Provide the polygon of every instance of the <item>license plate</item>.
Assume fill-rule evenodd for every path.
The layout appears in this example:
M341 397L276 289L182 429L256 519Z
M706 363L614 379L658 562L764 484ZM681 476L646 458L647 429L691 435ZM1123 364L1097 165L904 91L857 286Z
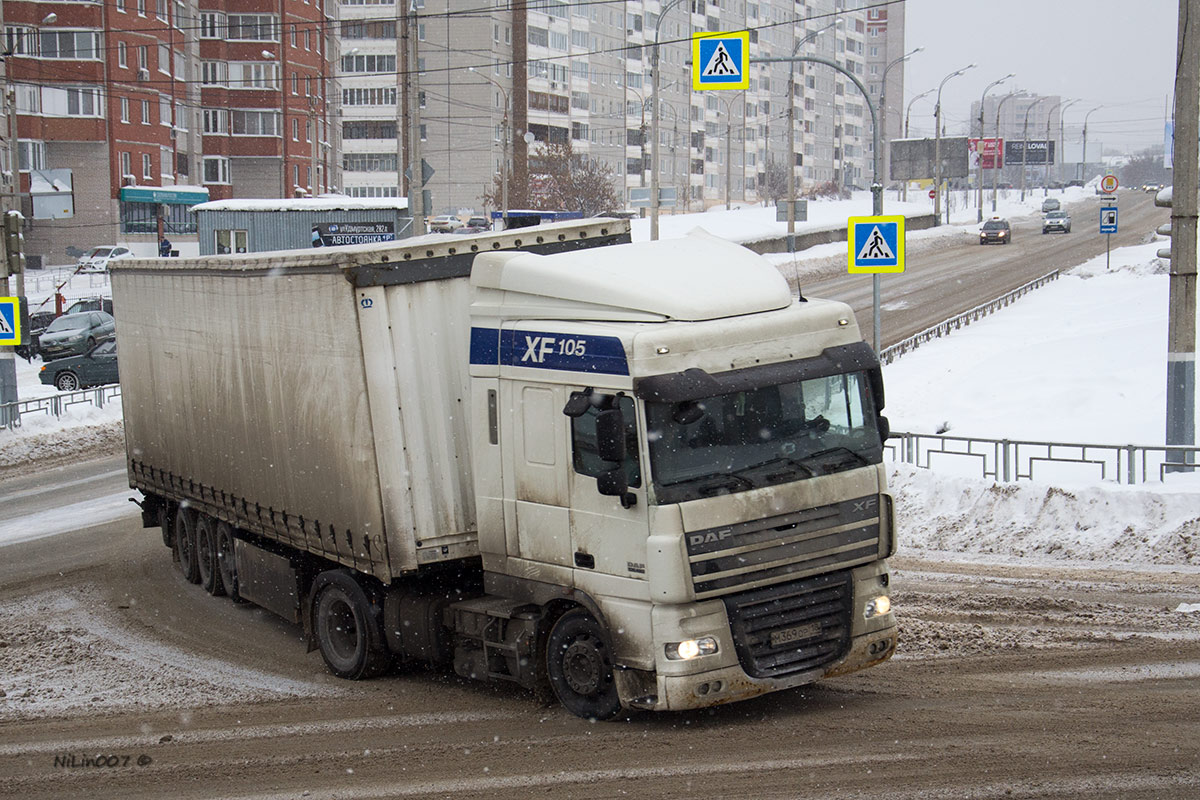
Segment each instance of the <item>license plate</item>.
M821 625L815 622L804 625L773 632L770 636L770 643L772 647L777 647L794 642L812 638L818 636L821 631Z

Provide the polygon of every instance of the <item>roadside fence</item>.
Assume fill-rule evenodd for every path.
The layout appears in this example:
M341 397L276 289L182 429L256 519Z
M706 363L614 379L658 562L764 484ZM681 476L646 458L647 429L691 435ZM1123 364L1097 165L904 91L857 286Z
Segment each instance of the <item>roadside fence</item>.
M120 397L120 386L116 384L103 386L45 397L28 399L0 405L0 428L14 429L20 426L22 417L38 414L59 418L76 408L89 405L98 408L102 408L111 401Z

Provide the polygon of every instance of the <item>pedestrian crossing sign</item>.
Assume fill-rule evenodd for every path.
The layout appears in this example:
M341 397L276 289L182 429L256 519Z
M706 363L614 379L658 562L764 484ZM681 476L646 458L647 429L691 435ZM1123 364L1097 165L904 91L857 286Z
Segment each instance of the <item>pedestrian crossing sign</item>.
M850 217L848 223L849 274L869 273L903 273L905 264L905 218L901 216L878 216L874 217Z
M700 32L692 35L692 64L693 88L697 91L720 89L745 90L749 88L749 31L727 33Z
M0 346L16 346L22 344L21 331L20 300L16 297L0 297Z

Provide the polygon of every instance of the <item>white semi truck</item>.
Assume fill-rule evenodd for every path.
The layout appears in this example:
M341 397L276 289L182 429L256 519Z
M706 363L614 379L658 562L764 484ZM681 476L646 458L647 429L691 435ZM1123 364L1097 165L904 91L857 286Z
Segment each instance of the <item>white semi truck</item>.
M751 251L706 235L633 245L626 221L599 219L497 233L319 250L120 262L112 266L130 485L141 492L143 524L159 528L184 576L212 594L253 602L297 623L333 673L350 679L377 676L398 660L451 666L460 675L551 690L571 713L601 720L628 709L688 709L734 701L879 664L896 650L886 558L896 549L894 517L881 459L887 429L879 364L845 304L795 296L775 268Z

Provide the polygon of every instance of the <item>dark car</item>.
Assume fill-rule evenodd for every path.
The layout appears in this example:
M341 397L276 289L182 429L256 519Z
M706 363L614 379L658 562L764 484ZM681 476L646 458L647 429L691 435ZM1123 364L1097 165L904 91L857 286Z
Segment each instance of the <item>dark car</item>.
M47 363L42 367L39 377L43 384L52 385L61 391L72 391L97 385L118 383L116 341L108 341L98 345L85 354L63 358Z
M491 227L488 221L485 217L470 217L463 228L459 229L458 233L479 233L489 231Z
M1071 233L1071 219L1066 211L1058 210L1047 212L1043 220L1042 233L1045 234L1052 232Z
M30 314L28 330L28 344L17 346L16 351L17 355L28 360L39 354L39 344L41 335L57 316L53 311L37 311Z
M111 297L95 297L77 300L63 313L72 314L88 311L102 311L111 315L113 314L113 306Z
M1011 228L1009 222L1005 219L995 217L985 222L980 232L980 245L991 243L1007 244L1011 242Z
M41 335L39 343L39 351L43 359L48 360L87 353L99 343L115 338L115 322L111 315L101 311L90 311L80 313L63 315L54 320Z

